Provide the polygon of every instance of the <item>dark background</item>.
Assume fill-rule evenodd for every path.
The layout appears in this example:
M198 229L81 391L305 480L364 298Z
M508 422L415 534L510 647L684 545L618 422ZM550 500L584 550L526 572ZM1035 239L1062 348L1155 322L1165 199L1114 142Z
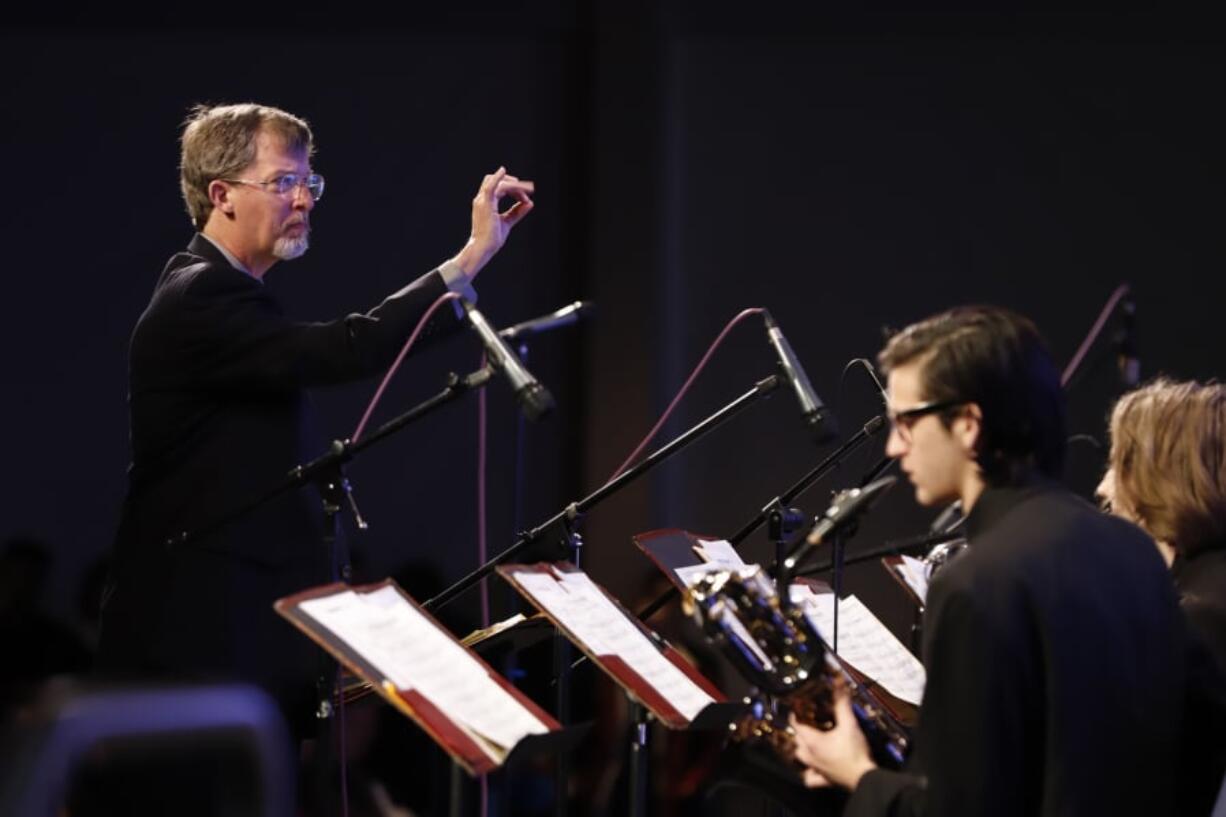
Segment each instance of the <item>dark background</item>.
M75 585L109 546L123 493L127 458L126 341L163 264L191 235L177 187L178 126L192 103L254 100L287 108L312 122L329 191L315 212L312 251L268 276L290 313L314 320L364 308L456 251L467 235L469 201L482 175L502 164L537 183L537 208L478 282L483 311L505 325L584 297L598 304L594 321L533 342L531 366L559 400L555 416L528 429L524 524L532 525L600 485L651 426L716 334L744 306L769 307L847 432L881 409L863 371L839 377L849 358L875 356L884 332L960 302L996 302L1034 317L1060 363L1071 357L1116 284L1133 285L1143 374L1220 378L1225 53L1219 27L1179 13L822 13L775 5L594 2L474 6L467 14L425 10L393 19L251 16L225 23L81 16L18 22L0 32L0 138L5 192L0 231L6 270L1 417L7 444L0 537L22 533L47 539L57 562L45 603L59 616L73 616ZM639 597L650 567L628 540L637 531L672 526L727 536L826 453L806 441L790 395L778 393L592 513L584 526L588 572L628 603ZM409 561L426 561L448 582L476 566L476 399L468 399L428 418L350 468L371 531L355 540L362 578L382 578ZM743 392L774 366L757 321L733 330L667 428L677 433ZM496 552L512 540L512 453L516 416L504 383L490 387L490 545ZM382 419L440 389L445 372L475 369L479 348L465 337L406 366L383 401ZM1112 356L1113 320L1070 396L1071 430L1104 438L1104 417L1119 389ZM931 516L897 489L862 527L852 550L923 530ZM910 621L899 591L872 565L851 570L848 585L902 635ZM374 388L367 383L317 393L325 430L348 436ZM817 512L831 489L853 484L880 453L880 440L798 503ZM1069 483L1088 496L1103 453L1077 443L1070 456ZM475 593L457 603L475 618ZM748 554L766 556L760 536Z

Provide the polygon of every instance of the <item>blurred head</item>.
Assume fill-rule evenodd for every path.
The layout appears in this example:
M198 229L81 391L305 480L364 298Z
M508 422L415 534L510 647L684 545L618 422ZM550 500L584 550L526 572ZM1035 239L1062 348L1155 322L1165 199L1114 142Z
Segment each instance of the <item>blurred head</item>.
M1114 512L1137 523L1155 539L1173 548L1175 552L1188 557L1209 548L1226 546L1226 386L1160 379L1121 397L1112 410L1110 421L1111 446L1108 470L1098 490Z

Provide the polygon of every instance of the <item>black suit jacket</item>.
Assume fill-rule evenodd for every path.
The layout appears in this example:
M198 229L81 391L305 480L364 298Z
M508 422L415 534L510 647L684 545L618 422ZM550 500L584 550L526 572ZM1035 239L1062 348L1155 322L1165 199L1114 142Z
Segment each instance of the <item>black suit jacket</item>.
M168 549L163 542L175 532L194 530L274 488L293 466L323 452L323 440L312 431L304 388L368 377L387 367L428 306L447 290L438 271L425 275L368 312L317 324L290 321L259 281L230 265L213 244L197 234L186 249L170 259L133 333L130 350L131 463L128 492L115 545L111 590L104 609L99 661L104 670L129 674L243 679L262 684L291 712L308 707L319 655L310 642L270 608L276 598L330 580L332 555L321 544L321 504L314 486L287 493L239 521L189 545ZM453 309L439 309L421 336L424 341L458 325Z
M1183 708L1184 640L1175 594L1158 552L1148 537L1126 522L1103 514L1056 485L1040 484L1021 488L989 489L977 502L966 524L971 550L947 566L934 580L925 617L924 659L928 675L913 756L905 773L878 770L866 774L848 802L847 815L922 814L956 817L960 815L1151 815L1171 812L1174 768Z
M1226 773L1226 745L1221 738L1226 732L1226 546L1216 544L1188 558L1177 554L1171 571L1189 627L1190 654L1189 659L1188 702L1189 709L1181 754L1179 814L1210 815Z

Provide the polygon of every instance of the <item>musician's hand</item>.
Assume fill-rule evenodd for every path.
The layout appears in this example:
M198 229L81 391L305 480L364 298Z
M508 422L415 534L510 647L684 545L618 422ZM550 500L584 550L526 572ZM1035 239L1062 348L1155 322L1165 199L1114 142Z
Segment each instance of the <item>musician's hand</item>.
M811 768L806 768L803 772L802 777L804 785L809 788L828 788L831 784L829 780L823 775L815 771Z
M472 231L468 242L453 260L469 279L473 278L503 246L511 230L533 207L532 195L535 190L533 181L522 180L507 173L505 167L500 167L492 174L485 176L472 203ZM514 200L512 204L504 210L501 205L504 199Z
M830 731L823 731L800 723L791 715L791 724L796 734L796 758L807 767L804 776L805 785L814 788L833 784L853 791L863 775L876 767L872 760L867 741L853 713L849 694L845 687L838 685L835 690L834 709L835 725Z

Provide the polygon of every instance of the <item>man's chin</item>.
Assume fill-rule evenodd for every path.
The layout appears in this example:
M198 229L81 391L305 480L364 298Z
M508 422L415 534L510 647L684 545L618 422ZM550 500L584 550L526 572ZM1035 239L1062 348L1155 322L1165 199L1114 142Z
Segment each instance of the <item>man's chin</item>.
M309 239L306 233L297 237L281 237L276 240L273 250L273 255L280 260L293 260L303 255L309 247Z
M915 488L915 500L918 505L927 508L947 505L959 498L956 494L952 494L945 492L938 494L928 489L917 486Z
M933 495L931 491L922 486L916 485L913 481L914 494L915 502L922 507L930 507L937 504L938 500Z

